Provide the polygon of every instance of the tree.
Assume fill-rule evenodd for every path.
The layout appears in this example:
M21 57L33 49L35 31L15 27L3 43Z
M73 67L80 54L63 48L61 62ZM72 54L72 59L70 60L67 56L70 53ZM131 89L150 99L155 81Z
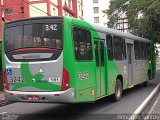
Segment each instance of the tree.
M108 26L108 27L113 28L117 23L119 18L122 13L125 13L127 20L128 18L128 23L130 27L131 30L135 30L138 35L138 36L143 37L150 39L155 40L155 42L160 42L160 0L110 0L110 4L109 9L108 9L103 12L107 14L109 19Z

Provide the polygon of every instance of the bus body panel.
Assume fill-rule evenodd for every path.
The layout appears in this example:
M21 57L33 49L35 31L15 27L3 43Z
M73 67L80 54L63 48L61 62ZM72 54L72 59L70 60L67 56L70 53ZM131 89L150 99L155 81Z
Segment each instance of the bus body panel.
M91 101L95 101L96 99L96 87L95 68L95 61L94 59L87 61L76 60L75 55L74 41L73 34L71 34L71 37L69 37L72 42L71 45L72 50L70 51L73 51L72 56L73 63L72 65L72 69L74 69L74 76L73 76L75 83L76 94L75 95L76 102L82 102ZM90 24L86 23L84 25L84 22L80 21L80 22L76 20L72 20L72 23L70 27L72 32L73 32L73 28L83 29L87 29L91 28ZM93 50L93 44L91 41L92 45L92 52ZM92 34L92 31L89 32ZM93 52L91 53L93 54Z
M147 80L149 67L149 61L145 60L135 60L135 79L134 83L135 85L143 82Z
M20 102L36 102L49 103L53 102L51 103L73 103L77 102L75 100L74 94L75 92L74 88L70 88L64 91L60 91L52 92L51 91L47 92L46 91L42 92L30 92L16 91L12 91L4 90L5 98L5 100L9 101ZM27 98L31 96L33 96L37 97L38 95L38 99L36 100L37 99L31 100Z
M10 83L10 90L13 91L50 91L54 91L61 90L62 79L63 63L63 54L62 52L60 56L57 61L32 62L34 63L28 62L17 62L15 63L8 60L6 56L5 55L6 61L6 68L7 78ZM56 68L56 72L55 70ZM22 79L24 80L21 80ZM17 83L14 83L15 82Z
M129 88L128 87L129 83L128 79L129 81L128 74L129 74L128 71L128 63L127 65L128 62L126 57L126 60L120 61L116 61L116 68L117 66L116 70L118 67L119 71L117 71L117 77L116 75L115 80L118 76L122 76L123 80L123 89Z

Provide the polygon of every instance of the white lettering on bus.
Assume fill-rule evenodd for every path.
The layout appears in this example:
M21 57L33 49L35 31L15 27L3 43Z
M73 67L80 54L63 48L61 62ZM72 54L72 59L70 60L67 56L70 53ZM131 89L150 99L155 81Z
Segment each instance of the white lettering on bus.
M80 80L84 80L89 79L89 75L88 71L83 71L85 72L78 72L78 79Z
M50 25L45 25L45 30L48 31L52 30L53 31L57 31L58 29L57 28L57 24L54 24Z

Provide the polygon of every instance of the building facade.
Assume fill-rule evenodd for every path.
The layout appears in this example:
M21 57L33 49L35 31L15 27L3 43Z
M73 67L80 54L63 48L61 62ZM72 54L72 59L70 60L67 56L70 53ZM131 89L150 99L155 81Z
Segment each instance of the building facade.
M108 19L106 14L102 12L105 11L103 10L109 9L109 4L110 0L91 0L87 1L88 0L84 1L83 2L83 8L84 14L83 16L84 20L89 22L92 23L107 27L107 25ZM118 13L118 22L114 25L113 29L121 31L121 32L132 33L132 30L129 29L128 20L125 13L122 13L117 11Z
M0 7L1 5L0 14L0 39L1 41L2 25L3 23L2 18L6 20L6 21L10 21L20 19L31 17L42 16L70 16L75 17L81 19L83 19L82 1L83 0L0 0Z
M97 24L103 26L107 26L107 21L108 21L107 17L103 12L103 10L108 9L109 5L109 0L84 0L83 3L83 9L84 13L83 17L85 21L87 21L91 23Z
M128 20L126 14L126 12L119 12L117 13L118 15L118 20L117 24L114 25L113 29L119 30L119 31L127 33L132 33L132 31L129 27Z

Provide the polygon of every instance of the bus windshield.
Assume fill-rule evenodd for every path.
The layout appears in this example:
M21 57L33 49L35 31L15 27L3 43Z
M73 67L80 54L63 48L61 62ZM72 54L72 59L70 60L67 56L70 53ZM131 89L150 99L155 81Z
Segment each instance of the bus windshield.
M19 49L28 48L52 48L61 50L62 48L62 24L60 23L53 24L51 23L38 23L34 24L30 24L14 26L6 28L5 29L5 51L7 52Z

